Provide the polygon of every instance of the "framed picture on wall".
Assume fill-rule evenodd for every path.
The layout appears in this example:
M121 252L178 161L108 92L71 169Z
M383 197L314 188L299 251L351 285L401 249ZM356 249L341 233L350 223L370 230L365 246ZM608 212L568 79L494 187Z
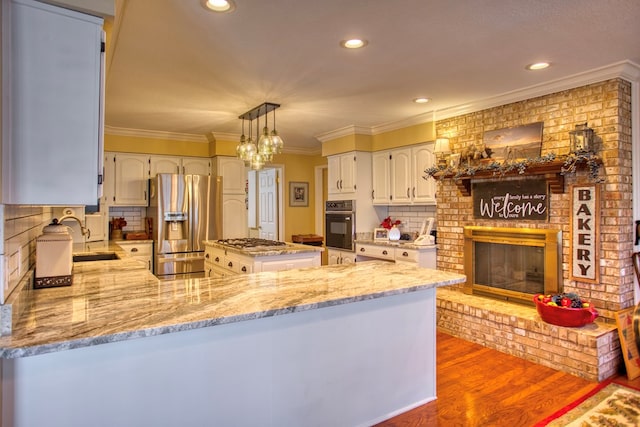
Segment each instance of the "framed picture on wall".
M290 182L289 189L289 206L294 207L307 207L309 198L308 191L309 193L309 186L308 182Z

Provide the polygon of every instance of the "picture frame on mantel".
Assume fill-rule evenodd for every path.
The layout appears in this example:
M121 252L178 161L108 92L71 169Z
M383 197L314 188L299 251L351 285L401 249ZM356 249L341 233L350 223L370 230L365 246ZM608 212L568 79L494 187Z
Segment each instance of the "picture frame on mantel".
M537 122L520 126L487 131L483 133L483 142L486 152L491 160L496 162L513 161L520 159L533 158L539 157L541 152L543 133L543 122Z
M309 203L309 182L290 182L289 187L289 207L308 207Z

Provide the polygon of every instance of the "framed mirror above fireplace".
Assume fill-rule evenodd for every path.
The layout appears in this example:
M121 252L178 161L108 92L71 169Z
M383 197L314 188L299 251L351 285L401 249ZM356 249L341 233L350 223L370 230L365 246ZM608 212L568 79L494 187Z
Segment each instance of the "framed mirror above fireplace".
M464 293L488 296L494 298L533 305L533 296L538 293L551 294L561 292L562 274L562 231L554 229L510 228L479 226L465 226L464 231L464 262L467 281L464 287Z

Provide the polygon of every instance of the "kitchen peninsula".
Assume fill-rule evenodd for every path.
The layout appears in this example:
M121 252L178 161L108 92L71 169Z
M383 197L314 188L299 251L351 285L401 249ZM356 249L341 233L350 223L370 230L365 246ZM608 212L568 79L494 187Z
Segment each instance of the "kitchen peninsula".
M435 288L465 281L459 274L375 261L363 263L211 278L159 281L144 268L117 270L118 260L76 264L73 286L32 291L31 300L9 336L1 338L3 425L24 426L59 425L71 426L204 425L368 425L435 399Z

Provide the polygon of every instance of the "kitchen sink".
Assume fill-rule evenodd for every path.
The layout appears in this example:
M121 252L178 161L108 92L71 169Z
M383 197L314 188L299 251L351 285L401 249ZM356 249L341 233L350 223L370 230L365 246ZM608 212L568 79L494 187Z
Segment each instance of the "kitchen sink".
M83 254L73 255L73 262L80 262L99 261L112 260L116 260L120 259L117 254L113 252L107 253Z

